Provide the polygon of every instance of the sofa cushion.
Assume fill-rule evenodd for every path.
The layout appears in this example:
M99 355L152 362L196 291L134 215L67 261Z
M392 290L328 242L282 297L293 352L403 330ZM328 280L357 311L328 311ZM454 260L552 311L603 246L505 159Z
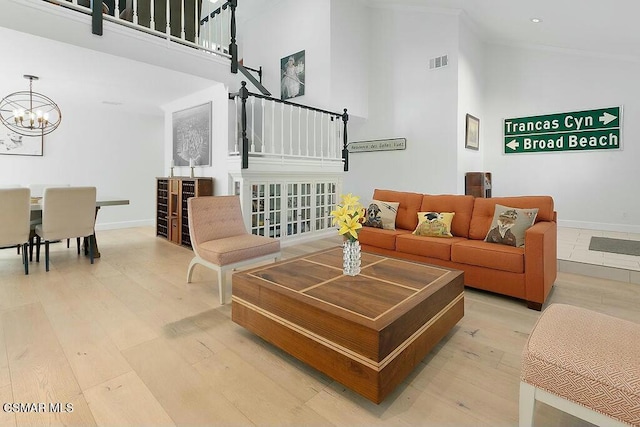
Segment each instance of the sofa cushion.
M418 212L418 224L413 233L414 235L436 237L453 237L451 233L451 223L456 213L450 212Z
M453 219L451 229L453 236L469 237L469 227L474 207L474 197L469 195L430 195L424 194L422 201L420 211L455 212L455 216Z
M404 234L411 234L411 231L399 229L393 230L388 230L370 227L364 227L360 229L358 238L361 244L392 250L396 250L396 236Z
M521 196L517 197L475 198L473 212L470 223L469 234L469 239L480 240L484 240L488 232L493 219L496 204L523 209L527 209L538 208L538 214L536 218L536 222L545 221L555 221L555 216L553 198L549 196ZM454 228L453 234L456 235Z
M362 226L395 230L395 222L399 203L395 202L389 202L376 200L372 200L366 209L365 221Z
M419 236L411 234L403 234L396 237L396 251L401 252L449 261L451 258L451 249L453 244L462 242L468 239L458 237L446 238Z
M518 247L524 246L526 230L533 225L539 208L531 209L519 209L496 204L495 207L494 217L487 235L485 239L486 242L502 244Z
M373 199L378 200L392 202L399 202L398 212L396 218L396 228L413 231L417 225L417 213L420 209L422 203L423 195L418 193L404 192L388 190L374 189Z
M516 273L524 273L524 248L511 246L494 244L476 240L466 240L454 244L451 249L451 261L466 264L498 270Z

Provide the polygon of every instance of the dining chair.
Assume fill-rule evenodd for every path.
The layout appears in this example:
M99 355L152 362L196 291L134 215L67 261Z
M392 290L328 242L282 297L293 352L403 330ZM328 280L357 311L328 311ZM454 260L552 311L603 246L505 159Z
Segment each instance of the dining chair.
M30 192L28 188L5 188L0 190L0 217L0 247L5 247L22 246L22 259L24 264L25 276L29 273L29 263L27 250L30 230Z
M95 219L96 187L49 187L44 189L42 204L42 223L36 226L35 230L36 236L36 261L39 263L41 240L45 240L45 257L46 271L49 271L49 242L69 238L77 238L84 237L88 238L89 253L91 264L94 264L93 244Z
M189 198L187 202L188 210L190 239L195 255L188 268L187 277L187 282L191 283L193 269L199 264L217 271L219 290L220 304L226 304L226 272L247 265L268 260L279 260L281 256L279 240L268 237L255 235L248 233L244 223L239 196L205 196Z
M29 184L28 186L31 191L31 196L32 200L42 199L42 197L46 188L57 187L70 187L70 184ZM30 255L29 253L30 260L32 260L33 250L33 242L35 239L35 226L42 222L42 210L36 210L31 212L31 224L30 249ZM80 252L80 239L77 239L77 248L79 254ZM67 248L71 247L70 246L70 239L66 239L67 241Z

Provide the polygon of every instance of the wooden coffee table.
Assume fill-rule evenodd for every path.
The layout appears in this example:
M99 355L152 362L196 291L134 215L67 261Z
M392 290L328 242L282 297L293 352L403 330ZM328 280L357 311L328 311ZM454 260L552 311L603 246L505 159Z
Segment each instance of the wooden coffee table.
M463 272L365 253L362 254L362 270L360 275L354 277L342 275L342 248L333 248L234 274L232 281L232 320L295 357L315 368L375 403L379 403L394 390L435 345L448 333L464 315L463 284Z

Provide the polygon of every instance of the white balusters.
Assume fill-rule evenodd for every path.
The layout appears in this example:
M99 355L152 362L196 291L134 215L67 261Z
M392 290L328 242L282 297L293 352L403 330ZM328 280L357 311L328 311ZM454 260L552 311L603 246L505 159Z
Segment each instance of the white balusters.
M289 114L289 153L287 154L293 155L293 109L294 109L293 105L290 105Z
M281 102L281 124L280 128L281 142L281 155L284 155L284 108L285 104Z
M113 3L115 3L114 16L117 20L118 19L120 14L119 5L119 1L117 0Z
M306 155L309 156L309 151L310 153L309 146L309 127L310 129L309 122L309 114L310 110L308 108L306 111Z
M236 110L235 119L235 138L234 153L239 153L239 126L238 117L241 112L239 109L239 96L235 96L234 100L235 102L235 112Z
M265 121L266 117L265 102L265 98L261 98L261 130L262 152L268 152L266 145L265 136Z
M195 18L194 27L194 44L198 44L199 40L198 39L198 30L200 27L200 19L198 7L198 2L195 2L194 7L194 20Z
M138 12L137 14L138 6L138 0L133 0L133 13L132 22L137 25L138 23Z
M166 30L167 38L169 38L170 32L170 0L166 0Z
M181 38L184 40L186 40L185 31L185 23L184 0L180 2L181 4ZM117 0L116 0L116 4L117 2Z
M150 1L150 28L154 30L157 30L155 20L155 10L154 12L155 6L154 8L155 1Z
M325 114L321 114L320 117L320 126L319 124L320 130L320 157L323 158L324 150L323 151L324 146L323 131L323 127L322 123L324 115Z
M250 152L254 153L255 151L256 153L255 140L255 97L251 97L250 104L251 102L251 128L250 132L251 140L251 147Z
M301 148L301 126L302 128L301 115L302 107L298 107L298 122L297 120L298 126L298 155L300 156L302 155Z
M314 158L317 154L317 140L316 135L317 137L316 127L316 123L317 111L314 110L313 119L313 148L314 146L313 154Z
M276 148L275 139L275 123L276 107L276 103L275 101L271 101L272 107L272 113L271 130L272 152L273 153L275 153Z

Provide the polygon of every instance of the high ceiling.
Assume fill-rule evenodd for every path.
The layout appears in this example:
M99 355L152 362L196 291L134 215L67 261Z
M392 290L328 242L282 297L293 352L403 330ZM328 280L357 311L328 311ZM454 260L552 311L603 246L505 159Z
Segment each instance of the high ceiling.
M640 1L635 0L452 0L365 0L372 5L394 5L400 7L425 7L463 11L475 25L482 38L488 42L552 47L631 58L640 61L640 31L636 21L640 15ZM540 18L542 22L535 24L531 22L531 18ZM265 0L250 0L256 2Z

